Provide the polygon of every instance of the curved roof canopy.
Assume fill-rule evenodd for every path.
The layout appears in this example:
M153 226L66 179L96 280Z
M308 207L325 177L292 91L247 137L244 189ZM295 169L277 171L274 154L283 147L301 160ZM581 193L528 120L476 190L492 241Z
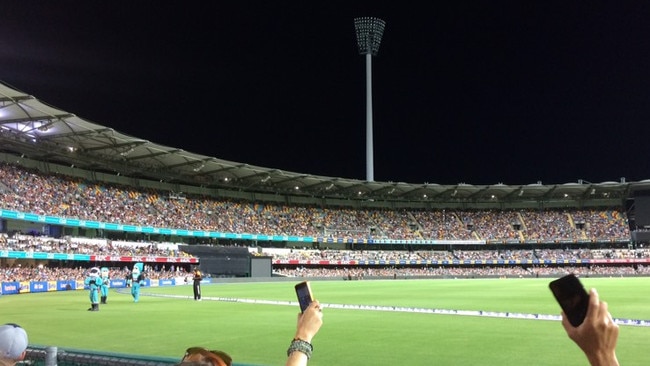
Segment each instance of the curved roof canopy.
M540 201L566 198L582 200L595 199L621 199L625 197L631 185L650 185L649 181L637 182L611 182L593 183L581 181L574 183L547 185L539 183L524 185L475 185L462 183L451 185L444 185L424 183L418 184L398 182L372 182L345 178L318 176L234 162L189 152L177 147L166 146L121 133L109 127L92 122L44 103L29 95L0 82L0 151L41 161L75 166L85 170L106 172L131 177L213 188L238 189L246 191L349 199L446 202L453 201L518 201L531 200Z

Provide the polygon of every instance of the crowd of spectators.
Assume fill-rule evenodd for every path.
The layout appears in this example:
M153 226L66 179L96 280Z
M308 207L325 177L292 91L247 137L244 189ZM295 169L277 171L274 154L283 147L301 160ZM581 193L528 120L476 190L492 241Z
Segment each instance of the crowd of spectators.
M374 276L403 278L417 276L454 277L494 276L505 277L521 277L561 275L570 271L587 275L613 276L650 275L650 266L625 264L619 265L549 265L544 261L571 261L577 263L585 259L618 259L629 260L650 258L650 248L570 249L540 249L430 250L355 250L264 248L249 248L249 252L271 257L273 261L282 264L274 266L274 275L300 277L338 277L354 279ZM20 234L11 237L6 234L0 234L0 250L17 250L31 252L100 254L114 256L150 256L157 257L180 256L192 256L168 244L117 242L83 238L72 238L58 239ZM57 265L47 266L52 260L19 261L0 267L0 281L84 280L88 267L79 265L71 268ZM146 264L146 272L151 279L166 279L190 276L189 267L161 264ZM113 278L125 278L131 270L127 265L111 268ZM472 262L478 260L505 261L500 265L460 265L468 261ZM405 263L401 265L358 265L358 261L380 263ZM294 265L286 265L290 261L299 261ZM313 265L327 260L329 264ZM413 265L411 261L417 261L418 265ZM433 265L433 261L437 261L438 265Z
M84 181L66 176L44 174L13 165L0 163L0 208L35 214L130 225L214 231L223 233L281 235L323 238L382 239L488 240L515 242L537 241L541 243L590 241L603 243L628 240L630 236L626 217L621 208L541 210L416 210L360 209L285 205L187 196L158 191ZM403 261L534 260L630 259L650 258L650 251L643 248L573 248L551 249L530 247L526 249L507 249L469 250L452 248L443 250L280 250L257 248L250 253L271 256L274 261L292 260L367 261ZM572 270L602 275L648 274L645 266L540 266L536 267L511 265L497 266L370 266L364 267L304 266L298 265L274 267L275 274L306 277L319 276L325 277L362 278L366 276L523 276L557 274ZM175 243L122 243L109 240L65 237L59 238L17 233L10 235L0 233L0 250L126 256L182 257L191 256L179 250ZM63 268L31 263L24 266L19 262L1 267L0 280L28 280L83 279L85 268ZM187 274L184 268L149 268L152 278L169 278ZM112 268L117 276L126 276L129 268Z
M34 252L77 254L140 257L144 256L149 257L192 257L192 255L179 250L178 244L170 243L136 242L127 242L66 236L62 238L56 238L40 235L32 235L16 232L11 235L4 233L0 233L0 250Z
M399 279L419 277L452 278L471 278L488 277L511 278L558 277L571 273L586 277L592 276L607 277L646 276L650 275L650 266L637 265L605 266L598 265L586 266L532 266L528 267L516 265L517 266L476 266L472 267L448 266L399 267L395 266L369 267L311 267L301 266L293 268L283 267L274 269L274 273L279 276L300 277L308 278L313 277L352 279L358 280L371 277L392 278Z
M0 267L0 282L47 281L66 281L73 280L82 282L88 275L88 268L81 266L71 268L63 267L51 267L45 264L29 265L15 264L10 266ZM182 278L186 279L191 277L191 272L185 268L180 266L149 266L145 266L147 278L156 280ZM128 266L124 266L117 268L110 268L110 277L113 279L126 279L132 269Z
M636 249L621 248L599 249L582 248L578 249L565 248L549 249L502 249L462 250L456 249L448 251L438 250L399 251L388 250L306 250L267 248L263 249L262 253L276 260L320 261L324 260L345 262L350 261L413 261L453 261L478 260L529 261L538 260L565 261L589 259L637 259L650 258L650 248L641 247Z
M14 165L0 164L0 208L35 214L132 225L236 233L328 238L418 240L425 239L442 240L537 240L542 241L585 240L604 241L629 239L630 235L626 217L619 207L597 210L570 208L559 210L406 210L333 208L275 204L176 195L164 192L83 181L69 177L37 173Z
M275 260L321 261L325 260L338 262L361 261L367 262L390 261L472 261L476 260L531 261L535 260L544 261L596 259L637 259L650 258L650 248L640 247L635 249L625 248L592 249L586 248L560 248L494 249L470 250L462 249L440 250L354 250L271 248L251 247L248 251L255 255L268 256ZM179 250L178 244L145 242L124 242L99 239L68 237L59 239L45 236L36 236L17 233L11 236L5 233L0 233L0 250L15 251L98 255L109 256L145 257L180 257L191 258L191 254Z
M321 277L325 278L358 279L377 277L387 278L440 277L448 278L475 277L531 278L542 276L548 276L559 277L569 273L574 273L584 277L595 276L622 277L627 276L650 276L650 265L627 265L553 266L541 265L529 266L515 265L455 266L443 265L409 266L316 266L300 266L276 267L273 271L274 275L279 276L305 278ZM65 281L69 280L82 281L87 275L88 268L81 266L72 268L60 267L51 267L41 264L34 266L24 266L20 264L0 268L0 282L29 281ZM193 274L184 267L172 265L168 267L164 266L147 266L145 272L148 278L156 280L167 279L184 279L187 283ZM111 279L126 279L132 269L127 266L110 269Z

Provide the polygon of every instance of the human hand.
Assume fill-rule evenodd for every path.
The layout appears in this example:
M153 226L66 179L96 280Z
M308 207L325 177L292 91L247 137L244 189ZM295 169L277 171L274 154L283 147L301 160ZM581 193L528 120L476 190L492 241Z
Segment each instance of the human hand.
M312 339L319 330L322 324L323 313L320 304L318 300L313 300L304 312L298 314L297 327L295 338L297 338L311 343Z
M594 289L590 289L590 294L589 305L584 322L577 327L571 325L565 313L562 311L562 324L569 337L578 345L585 354L592 366L612 366L619 365L615 352L619 331L619 326L613 320L611 315L608 310L608 304L599 300L598 292Z

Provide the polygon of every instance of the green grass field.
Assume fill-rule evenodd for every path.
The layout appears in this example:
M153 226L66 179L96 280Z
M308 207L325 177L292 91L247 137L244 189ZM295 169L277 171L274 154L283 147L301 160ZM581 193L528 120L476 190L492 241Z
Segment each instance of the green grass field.
M333 305L367 305L543 314L558 315L560 310L548 289L549 279L461 279L443 280L312 281L313 294L325 305L323 327L314 340L314 353L309 366L340 365L558 365L587 365L586 360L576 345L568 339L559 321L526 319L516 319L338 308ZM180 358L185 348L196 345L225 350L232 355L236 363L258 365L283 365L286 358L285 352L294 334L297 311L292 281L263 283L212 284L203 286L204 302L191 301L192 286L142 288L143 292L183 297L142 296L140 303L133 303L130 295L111 291L107 305L102 305L99 312L88 312L89 301L86 291L12 295L0 296L0 323L15 322L27 329L31 344L132 354ZM582 280L587 288L596 286L602 299L608 302L614 318L650 319L650 278L587 278ZM647 365L650 357L645 353L650 337L650 327L621 326L618 350L619 361L626 366ZM265 300L261 303L224 301L214 301L210 297Z

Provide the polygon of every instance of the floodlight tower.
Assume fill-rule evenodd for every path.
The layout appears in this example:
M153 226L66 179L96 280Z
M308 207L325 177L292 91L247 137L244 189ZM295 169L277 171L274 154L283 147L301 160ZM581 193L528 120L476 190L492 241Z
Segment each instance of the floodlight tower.
M385 27L385 21L378 18L370 17L354 18L358 48L361 55L365 55L366 63L366 181L374 181L373 137L372 91L372 56L376 56L380 45Z

